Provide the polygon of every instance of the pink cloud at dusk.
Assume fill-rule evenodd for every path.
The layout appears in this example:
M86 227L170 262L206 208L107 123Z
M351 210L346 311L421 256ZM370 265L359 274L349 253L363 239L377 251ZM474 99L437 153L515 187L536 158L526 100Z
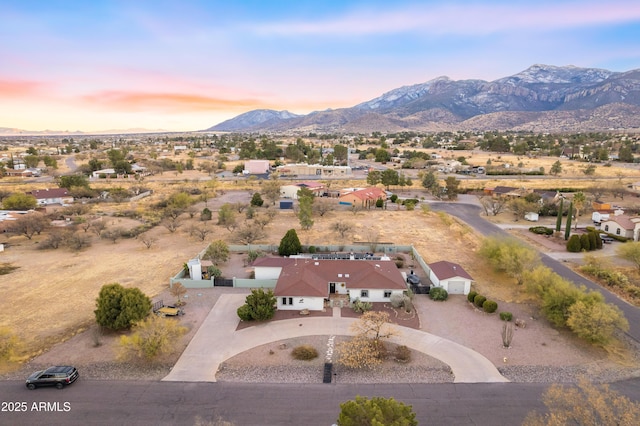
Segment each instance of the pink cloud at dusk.
M41 95L45 93L49 86L45 83L33 81L17 80L4 80L0 79L0 97L5 98L13 98L30 97L36 95Z

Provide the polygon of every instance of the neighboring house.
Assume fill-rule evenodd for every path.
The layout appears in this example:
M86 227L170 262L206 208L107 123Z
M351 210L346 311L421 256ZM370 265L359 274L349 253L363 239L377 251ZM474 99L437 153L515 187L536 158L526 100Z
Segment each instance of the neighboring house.
M387 199L387 192L377 187L372 187L368 188L360 189L341 194L339 198L339 204L355 205L359 205L363 207L368 207L375 206L376 201L380 199L384 201Z
M244 162L244 171L248 174L264 174L269 173L270 165L268 160L249 160Z
M631 239L638 242L640 231L640 217L636 216L633 217L622 214L619 215L614 215L607 219L601 222L601 230L607 233L618 236Z
M353 174L350 166L334 166L314 164L315 165L305 164L286 164L288 165L278 166L275 170L282 176L313 176L320 177L349 175Z
M333 295L343 295L352 301L358 299L364 302L389 302L392 294L401 294L408 289L402 275L393 261L385 260L319 260L308 258L265 258L254 261L256 279L269 279L277 275L277 283L274 291L277 301L277 310L323 310L325 301Z
M72 204L74 200L66 188L51 188L53 189L35 190L29 193L36 198L38 206L59 205L65 205Z
M297 192L302 188L306 188L313 192L314 196L321 196L324 192L324 185L320 183L310 182L303 182L289 185L284 185L280 187L281 198L297 199L298 197Z
M434 286L443 288L450 294L468 294L470 291L473 278L459 265L455 263L447 261L439 261L428 265L430 269L429 278Z

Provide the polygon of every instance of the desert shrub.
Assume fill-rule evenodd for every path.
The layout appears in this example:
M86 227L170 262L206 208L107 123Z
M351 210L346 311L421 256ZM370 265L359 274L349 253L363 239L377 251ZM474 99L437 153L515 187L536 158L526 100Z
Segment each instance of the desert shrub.
M175 349L174 342L188 330L175 321L168 321L155 315L151 315L145 319L136 323L133 328L133 333L130 335L124 335L120 337L120 347L119 360L128 360L141 359L148 362L164 353L168 353Z
M404 295L396 293L395 293L391 295L390 300L391 305L395 308L399 308L403 306L404 302Z
M353 310L357 313L363 313L371 310L373 305L369 302L364 302L358 299L356 299L353 303Z
M409 362L411 359L411 351L408 347L404 345L401 345L396 347L395 354L395 360L399 362Z
M404 260L403 256L398 255L394 260L395 264L396 264L397 268L402 268L404 265Z
M512 321L513 316L511 312L506 312L500 312L500 319L504 321Z
M243 321L249 321L252 319L251 316L251 310L247 304L240 306L237 310L237 314L239 318Z
M373 339L372 344L376 352L376 357L381 360L387 359L388 355L388 349L386 345L383 341L379 339L380 340L374 340Z
M443 301L447 300L448 296L448 293L444 288L440 287L435 287L430 289L429 296L432 300L437 301Z
M492 300L487 300L483 303L482 307L484 312L489 313L493 313L497 310L498 306L497 302L496 302Z
M396 202L398 198L399 197L395 194L392 194L390 198L390 200L392 203L396 203Z
M552 228L550 228L543 226L537 226L533 227L530 227L529 230L530 232L541 235L552 235L554 231Z
M474 302L474 299L475 297L478 293L475 291L470 291L467 296L467 300L472 303Z
M313 254L317 252L316 247L312 245L308 247L308 253Z
M302 345L294 348L291 353L292 357L298 360L311 360L318 357L318 351L313 347L309 345Z
M474 298L474 305L480 308L482 307L484 303L487 299L483 296L478 294Z
M567 251L571 252L576 253L580 252L582 249L582 244L580 240L580 236L573 234L569 239L566 244Z

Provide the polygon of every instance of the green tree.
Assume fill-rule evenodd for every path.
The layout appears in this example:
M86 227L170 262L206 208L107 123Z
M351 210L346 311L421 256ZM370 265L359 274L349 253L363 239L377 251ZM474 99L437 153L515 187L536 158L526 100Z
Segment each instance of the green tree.
M301 252L302 247L299 239L295 230L296 229L289 229L281 240L279 245L278 252L280 256L288 256L297 254Z
M381 177L381 182L385 187L388 191L391 185L398 185L399 181L399 176L397 171L393 169L387 169L382 172Z
M571 224L573 212L573 203L570 203L567 215L567 219L565 231L565 240L568 240L570 236L571 230Z
M627 331L629 327L628 322L619 308L613 305L604 302L604 297L598 292L592 291L584 296L569 307L568 312L567 325L577 336L591 343L603 345L610 341L616 329Z
M218 212L218 220L217 224L225 227L227 230L232 231L237 227L236 218L236 213L234 207L229 203L223 204Z
M96 302L97 309L94 312L96 318L96 322L101 326L114 330L128 329L132 324L145 318L149 315L152 306L150 299L137 288L125 288L117 283L102 286Z
M560 203L557 215L556 224L556 232L560 232L561 231L561 227L563 214L563 204L564 198L560 198Z
M261 207L264 203L264 201L261 196L260 193L257 192L253 194L253 195L250 202L251 205L257 207Z
M334 152L333 154L336 160L341 164L342 164L346 163L348 155L348 148L343 145L337 144L333 146Z
M406 405L397 401L393 398L373 397L369 399L365 397L356 396L355 400L351 400L340 404L340 411L337 423L340 426L367 426L371 425L398 426L417 426L416 414L413 411L411 405Z
M504 272L511 277L515 278L518 285L523 284L526 272L535 269L541 262L538 252L513 238L508 238L488 237L483 240L479 252L482 257L486 258L496 271Z
M460 180L459 180L452 176L450 176L445 179L445 185L447 197L450 200L455 200L457 199L459 184L460 186Z
M574 194L572 201L573 209L575 213L575 220L574 229L577 230L578 224L578 218L587 201L585 195L582 191L579 191Z
M385 163L389 161L390 161L391 157L390 153L385 149L383 148L377 148L375 152L375 161L378 162Z
M17 192L5 197L2 201L3 208L7 210L29 210L34 209L37 205L37 201L35 197L31 195L21 192Z
M169 198L167 203L167 207L182 210L184 210L192 204L194 203L190 195L184 192L177 192L172 194Z
M280 187L281 187L280 183L276 178L271 180L265 181L262 185L262 195L267 199L265 200L269 201L273 206L280 197Z
M640 242L630 242L630 241L620 245L617 249L617 255L622 258L633 263L638 269L640 272Z
M69 189L77 187L89 188L89 182L86 176L78 174L73 175L58 176L57 181L60 188L64 188Z
M218 265L221 263L227 262L229 258L229 248L226 242L222 240L216 240L211 243L202 257L211 261L214 265Z
M314 222L312 218L314 197L312 196L304 196L298 199L299 203L299 209L297 214L301 225L302 229L307 230L313 226Z
M380 171L374 170L369 171L369 172L367 176L367 183L370 185L376 185L381 182L382 177L382 173Z
M262 321L270 319L274 316L276 309L276 299L271 289L265 292L264 289L253 289L250 295L247 296L245 300L245 304L238 309L238 316L243 320L249 320Z
M562 173L562 165L560 161L558 160L552 164L550 171L550 174L556 176Z

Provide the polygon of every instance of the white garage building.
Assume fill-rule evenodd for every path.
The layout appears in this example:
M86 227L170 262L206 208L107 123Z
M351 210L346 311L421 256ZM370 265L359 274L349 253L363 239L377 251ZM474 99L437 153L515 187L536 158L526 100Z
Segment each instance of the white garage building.
M473 279L461 266L455 263L447 261L439 261L428 265L430 269L429 276L432 283L435 287L442 287L450 294L462 294L466 295L470 292Z

